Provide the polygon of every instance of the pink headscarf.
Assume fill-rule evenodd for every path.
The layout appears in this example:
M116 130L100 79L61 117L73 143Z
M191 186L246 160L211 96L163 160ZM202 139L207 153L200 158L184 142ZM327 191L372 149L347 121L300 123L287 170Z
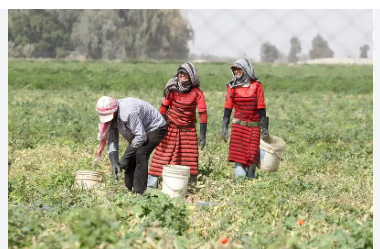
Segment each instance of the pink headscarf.
M96 165L100 159L102 154L102 152L106 144L107 139L110 126L110 122L105 123L99 122L99 128L98 126L99 132L98 130L97 140L100 141L99 150L98 148L98 153L94 161L93 160L93 165Z
M101 157L102 153L103 150L106 144L107 139L111 121L113 117L113 113L117 111L118 107L118 105L117 100L107 96L102 96L98 101L96 107L96 111L98 112L100 121L98 128L98 133L97 140L101 142L100 143L97 156L93 162L93 165L97 164Z

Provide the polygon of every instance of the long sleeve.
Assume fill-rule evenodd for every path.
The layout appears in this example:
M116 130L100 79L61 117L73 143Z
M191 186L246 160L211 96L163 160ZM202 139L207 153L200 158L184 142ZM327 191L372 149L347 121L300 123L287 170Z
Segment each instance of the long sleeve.
M111 126L109 130L107 143L108 147L108 153L110 153L114 151L118 152L119 144L119 135L116 122L114 122L110 124Z
M263 87L261 83L257 83L257 109L264 109L266 108L265 101L264 92Z
M198 93L198 95L196 100L197 104L197 108L199 113L200 121L200 123L207 124L207 108L205 99L204 94L200 89Z
M159 110L162 115L166 115L166 113L172 102L173 98L173 94L171 93L169 93L169 96L167 100L164 95L164 97L163 97L161 105Z
M230 109L234 108L233 107L233 97L232 90L228 85L227 88L225 101L225 103L224 107Z

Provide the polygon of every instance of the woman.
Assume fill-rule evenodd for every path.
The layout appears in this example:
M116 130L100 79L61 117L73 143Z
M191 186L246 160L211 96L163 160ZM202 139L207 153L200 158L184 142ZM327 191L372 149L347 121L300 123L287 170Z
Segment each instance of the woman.
M181 65L172 79L169 80L166 85L160 111L167 121L168 127L167 134L156 148L153 157L149 171L148 182L148 187L157 188L158 184L158 179L162 174L163 166L167 164L181 165L190 167L190 182L195 182L198 174L198 147L196 125L196 108L198 109L200 120L200 133L199 144L202 151L206 141L207 119L207 109L204 95L199 87L200 83L198 76L197 70L194 64L189 62Z
M233 107L235 110L232 122L231 136L228 159L230 162L234 162L235 170L235 177L246 176L253 179L255 178L255 170L259 162L260 127L261 125L261 135L265 137L269 136L268 127L269 123L269 119L266 115L266 109L263 86L254 73L254 69L247 58L240 58L231 66L233 78L227 85L227 89L224 114L222 125L222 136L225 142L227 142L228 136L228 125L230 121L230 117Z

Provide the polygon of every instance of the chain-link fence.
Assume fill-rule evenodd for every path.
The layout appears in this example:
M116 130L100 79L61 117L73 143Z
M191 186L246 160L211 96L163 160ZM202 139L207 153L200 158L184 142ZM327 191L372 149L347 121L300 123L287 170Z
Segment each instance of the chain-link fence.
M318 34L327 42L327 46L332 50L333 55L324 57L343 58L373 58L373 10L247 10L181 10L184 17L188 19L194 31L194 40L189 42L190 54L191 59L213 61L239 57L246 55L253 61L262 61L262 45L267 42L278 50L277 62L287 62L291 46L290 39L295 36L298 40L301 49L297 54L299 62L310 59L310 52L313 48L312 41Z
M220 10L216 9L168 10L119 10L109 9L107 10L8 10L8 56L14 58L56 58L117 60L146 59L174 59L198 61L232 61L239 57L246 56L253 61L292 63L311 59L326 58L345 60L361 58L370 58L366 61L372 63L373 51L373 10Z

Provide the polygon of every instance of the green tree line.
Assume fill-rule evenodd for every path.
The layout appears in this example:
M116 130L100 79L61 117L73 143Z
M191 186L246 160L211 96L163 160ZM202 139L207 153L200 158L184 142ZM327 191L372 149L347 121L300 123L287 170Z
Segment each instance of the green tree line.
M327 40L326 40L318 33L311 42L312 46L311 50L309 50L308 57L309 59L330 58L334 57L334 52L330 47ZM261 45L260 50L261 62L267 62L271 63L276 61L280 59L280 53L276 46L268 42L266 42ZM300 40L296 37L292 37L290 40L290 49L286 60L290 63L297 63L300 59L300 54L302 50L301 44ZM368 58L367 54L370 48L367 44L365 44L359 48L360 52L359 58Z
M188 20L183 17L179 10L155 10L151 9L143 10L134 9L130 10L93 10L89 9L83 10L49 10L45 9L35 10L8 10L8 56L13 57L60 58L72 55L81 55L91 59L186 59L189 53L188 42L193 39L194 32Z

